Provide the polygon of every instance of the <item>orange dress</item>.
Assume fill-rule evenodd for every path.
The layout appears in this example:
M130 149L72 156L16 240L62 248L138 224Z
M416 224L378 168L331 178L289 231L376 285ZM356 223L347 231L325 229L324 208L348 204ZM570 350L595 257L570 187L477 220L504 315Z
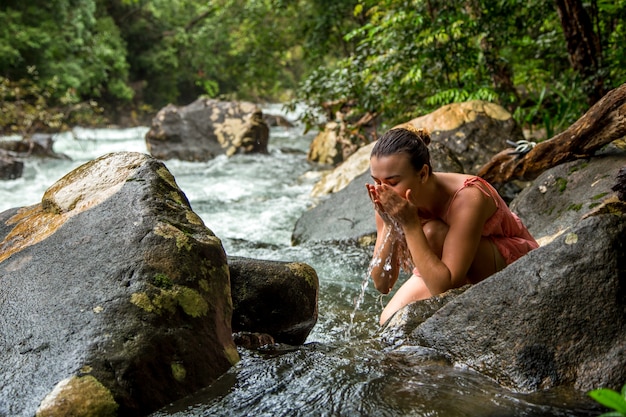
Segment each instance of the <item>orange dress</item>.
M474 176L465 180L463 184L455 193L452 199L453 201L459 191L466 187L475 186L486 196L493 199L496 206L496 210L492 216L485 222L481 235L491 240L504 259L507 266L532 250L538 248L538 244L516 214L512 212L496 190L483 178ZM417 268L412 269L414 275L421 276ZM445 218L449 217L447 212Z
M471 177L466 180L461 188L457 190L453 198L454 199L459 191L468 186L476 186L485 195L493 199L497 208L493 215L485 222L482 233L482 236L490 239L503 257L507 266L530 251L539 247L539 245L529 232L517 215L511 211L507 205L495 189L485 180L479 177Z

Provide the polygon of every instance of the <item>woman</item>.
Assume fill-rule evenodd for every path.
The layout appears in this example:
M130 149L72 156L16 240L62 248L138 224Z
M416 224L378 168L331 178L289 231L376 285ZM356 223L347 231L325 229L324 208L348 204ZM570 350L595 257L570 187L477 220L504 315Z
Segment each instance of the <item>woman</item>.
M465 174L432 172L428 147L431 138L427 132L409 126L391 129L378 140L372 151L370 161L371 175L375 184L367 184L368 193L374 204L377 230L377 239L370 273L377 289L385 295L390 292L397 280L401 266L414 274L401 286L382 312L380 319L381 326L400 308L414 301L421 300L470 283L476 283L500 270L531 250L539 246L516 215L512 213L494 188L481 178Z

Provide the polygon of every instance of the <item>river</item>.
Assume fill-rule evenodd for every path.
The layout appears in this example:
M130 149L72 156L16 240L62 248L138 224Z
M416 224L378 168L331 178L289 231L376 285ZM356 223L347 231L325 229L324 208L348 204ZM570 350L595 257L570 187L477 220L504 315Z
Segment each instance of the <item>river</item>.
M237 155L230 158L222 157L203 163L164 161L191 203L193 209L222 241L227 255L263 259L306 262L316 270L320 281L319 318L305 345L297 348L286 347L260 352L240 350L242 360L214 384L193 396L154 413L151 417L184 416L427 416L435 417L475 416L595 416L599 414L597 406L583 394L559 389L530 394L517 393L501 388L493 381L466 368L454 367L430 360L418 349L389 350L378 338L378 316L384 301L371 286L365 286L362 302L356 312L354 307L363 286L370 254L362 249L327 245L291 246L291 234L298 217L314 203L309 193L322 172L306 161L306 154L314 133L304 134L301 125L294 128L274 127L270 132L269 155ZM147 152L144 137L147 127L130 129L77 129L55 136L54 151L68 155L69 160L27 160L22 179L0 182L0 210L38 203L45 190L57 180L83 163L109 152L120 151ZM281 114L282 110L275 106L264 110L274 114Z

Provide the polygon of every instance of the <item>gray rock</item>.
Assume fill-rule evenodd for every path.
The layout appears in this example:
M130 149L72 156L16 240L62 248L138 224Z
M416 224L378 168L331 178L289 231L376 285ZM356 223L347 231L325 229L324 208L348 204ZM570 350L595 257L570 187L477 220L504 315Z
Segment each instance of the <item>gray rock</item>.
M24 163L12 156L7 153L0 150L0 180L9 180L16 179L21 177L23 173Z
M626 378L626 294L624 283L626 260L623 256L626 244L626 216L609 214L589 217L581 222L569 233L549 244L531 252L502 271L472 287L454 299L409 333L405 332L407 343L432 348L445 353L453 362L467 366L497 380L501 385L518 390L531 391L565 385L584 391L599 387L621 387Z
M369 171L362 174L352 181L347 187L325 199L315 207L304 213L296 222L292 236L292 244L297 245L309 242L318 242L323 241L332 242L370 240L372 235L376 233L373 206L364 184L372 182Z
M275 342L293 345L302 345L317 321L319 284L317 274L313 268L303 263L283 262L259 260L237 257L228 257L233 305L232 328L234 332L246 332L242 334L268 334Z
M90 408L92 415L108 415L116 409L119 415L144 415L210 384L240 359L233 341L230 322L232 309L226 256L220 242L191 209L187 200L164 165L153 158L140 153L118 153L103 156L72 171L47 190L41 204L2 212L0 218L0 415L33 416L39 407L39 415L81 415L89 404L100 404L98 408Z
M244 102L227 102L201 98L186 106L178 107L170 104L158 112L145 136L148 150L151 155L161 160L176 159L191 161L206 161L223 154L230 156L236 153L268 153L269 128L263 117L262 110L252 103Z
M601 205L604 199L613 194L612 188L616 182L620 169L626 165L626 152L614 148L610 151L589 159L582 159L559 165L550 169L542 174L518 195L510 204L511 210L518 214L533 236L542 244L548 243L557 236L564 233L578 222L584 214Z

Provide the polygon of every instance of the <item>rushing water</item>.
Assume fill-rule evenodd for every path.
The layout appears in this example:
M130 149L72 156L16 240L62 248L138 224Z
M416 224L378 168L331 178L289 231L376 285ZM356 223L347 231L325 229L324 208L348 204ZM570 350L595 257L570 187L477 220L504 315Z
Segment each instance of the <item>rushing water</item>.
M446 365L422 349L412 347L391 352L378 338L378 318L383 300L367 282L366 277L371 254L358 248L323 245L290 246L291 233L298 217L314 203L308 194L321 173L305 161L312 134L303 135L301 127L287 129L278 127L271 130L270 155L237 155L230 158L220 157L205 163L164 161L190 201L193 209L222 241L228 255L253 258L305 262L316 269L320 282L319 318L305 345L258 352L240 350L242 360L213 385L193 396L154 413L153 417L178 416L495 416L593 416L599 414L597 405L581 394L558 390L527 394L514 393L501 388L494 382L468 369ZM55 137L55 151L66 154L71 160L28 161L21 179L0 182L0 210L38 203L47 188L64 175L83 163L109 152L126 151L146 152L144 137L147 128L92 130L78 129ZM271 108L268 112L279 113L280 108Z

